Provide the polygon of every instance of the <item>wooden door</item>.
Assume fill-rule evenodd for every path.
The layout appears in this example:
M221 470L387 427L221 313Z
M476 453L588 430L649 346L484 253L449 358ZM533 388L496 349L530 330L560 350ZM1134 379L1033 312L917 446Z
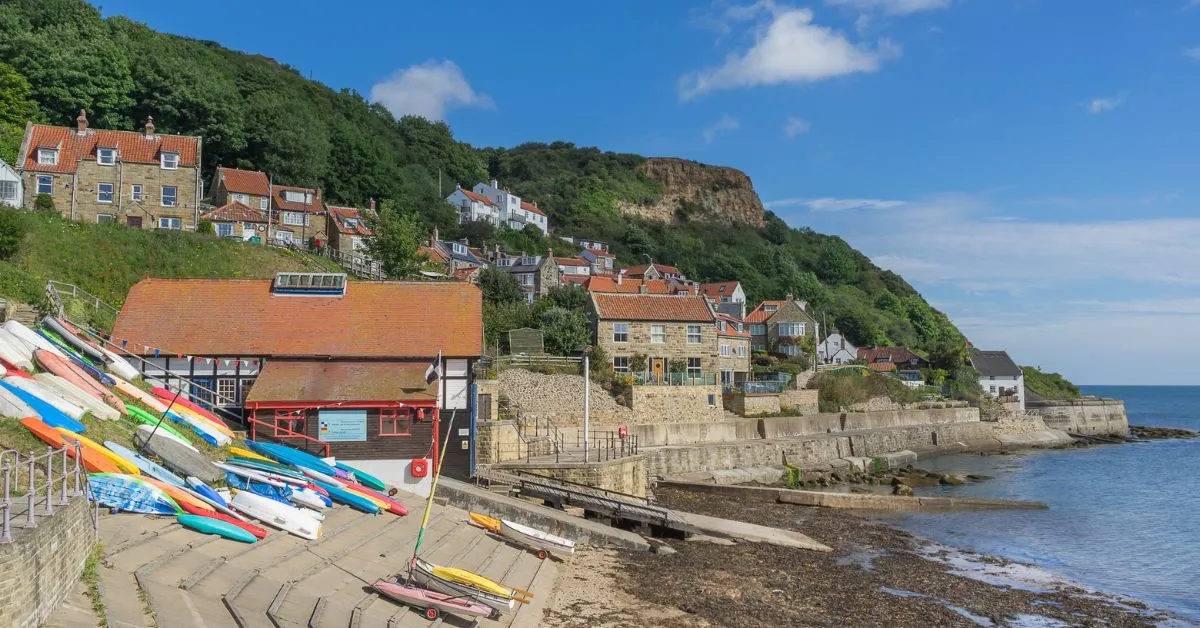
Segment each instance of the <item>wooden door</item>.
M127 216L126 221L128 227L135 228L139 229L142 228L142 217L138 216Z
M666 360L663 358L653 358L651 362L652 366L652 377L653 381L659 382L663 381L666 365Z

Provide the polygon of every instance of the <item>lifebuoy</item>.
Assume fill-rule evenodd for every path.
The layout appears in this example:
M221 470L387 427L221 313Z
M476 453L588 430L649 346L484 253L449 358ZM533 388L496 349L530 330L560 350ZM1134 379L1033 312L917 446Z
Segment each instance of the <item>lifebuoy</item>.
M411 461L410 467L410 471L413 477L418 478L426 477L428 473L428 461L423 458L421 459L415 459Z
M628 435L628 430L625 425L621 425L618 429L618 437L621 439L625 439Z

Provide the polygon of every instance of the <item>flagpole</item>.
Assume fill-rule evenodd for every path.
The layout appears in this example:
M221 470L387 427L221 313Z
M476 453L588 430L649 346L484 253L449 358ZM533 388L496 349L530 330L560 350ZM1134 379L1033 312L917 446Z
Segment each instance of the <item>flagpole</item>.
M434 360L427 369L426 374L427 383L437 382L437 388L435 392L434 423L434 432L432 444L437 462L422 520L414 547L414 551L408 566L408 574L406 584L411 584L413 565L417 557L430 516L438 479L445 457L438 455L437 436L438 423L437 418L440 413L441 387L442 389L441 372L442 353L440 349ZM452 410L447 432L446 440L443 449L448 446L456 410Z

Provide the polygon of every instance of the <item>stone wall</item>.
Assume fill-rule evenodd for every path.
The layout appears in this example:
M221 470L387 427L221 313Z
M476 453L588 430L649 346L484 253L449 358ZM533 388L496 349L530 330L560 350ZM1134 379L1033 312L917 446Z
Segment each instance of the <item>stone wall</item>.
M13 522L15 543L0 545L0 627L31 628L42 625L57 608L79 579L84 564L96 541L88 500L74 497L69 505L58 508L52 517L39 520L37 528L27 530L17 527L20 522Z
M779 403L782 410L789 410L797 416L816 414L819 410L819 391L810 389L795 389L782 391L779 396Z
M491 464L521 459L526 454L526 448L513 421L502 421L477 422L475 428L475 452L477 464Z
M722 392L719 385L709 386L633 386L629 396L636 423L687 423L709 421L720 421L725 417L721 404Z
M117 223L128 224L127 217L141 218L141 228L158 228L158 217L179 218L183 230L195 230L198 207L198 168L181 166L176 170L164 170L157 164L120 163L113 166L101 166L93 160L80 161L76 174L53 173L54 184L52 196L57 210L65 217L83 222L96 223L98 214L112 215ZM42 173L28 170L25 174L25 190L33 192L26 194L25 204L31 208L37 196L37 176ZM113 201L109 203L98 202L99 183L111 183L114 188ZM168 207L162 205L162 190L164 186L176 187L176 205ZM142 201L132 201L132 187L135 183L142 186Z
M717 372L718 344L716 325L711 322L694 322L688 323L603 320L597 322L597 342L609 357L632 357L640 354L649 358L647 368L653 370L649 361L656 358L685 361L689 358L699 358L702 372L708 374ZM628 324L629 329L626 342L614 342L614 323ZM651 326L664 326L665 343L652 343ZM688 327L700 328L699 343L688 342ZM679 298L655 295L647 298L664 299ZM669 364L664 366L664 372L669 371Z
M549 464L543 466L515 465L511 467L524 472L545 476L568 482L609 490L645 498L647 489L647 459L643 454L614 460L587 463L577 462ZM506 465L500 464L495 468L504 469Z
M1062 430L1066 432L1087 435L1103 435L1124 436L1128 434L1128 421L1123 401L1110 399L1083 399L1071 401L1055 401L1027 402L1026 407L1029 412L1039 414L1049 428Z
M781 396L776 394L756 394L733 393L724 395L723 400L724 408L742 417L766 414L778 414L781 410Z
M499 375L499 391L507 397L511 405L527 419L548 419L558 428L581 426L583 422L583 378L579 375L551 375L537 374L521 369L509 369ZM593 382L590 388L590 420L593 425L617 425L633 423L634 414L630 409L617 403L602 386Z
M976 423L980 421L978 409L969 407L953 407L905 410L893 410L873 412L821 413L799 417L761 418L761 434L764 439L782 438L859 430L959 423Z

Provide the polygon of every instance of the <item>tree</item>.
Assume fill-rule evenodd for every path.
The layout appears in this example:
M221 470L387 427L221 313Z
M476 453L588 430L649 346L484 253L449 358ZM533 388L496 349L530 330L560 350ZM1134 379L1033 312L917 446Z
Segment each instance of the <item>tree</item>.
M817 275L824 282L830 284L849 284L854 282L858 275L858 265L852 249L843 241L839 238L831 238L822 249L817 269Z
M583 312L590 300L588 292L581 286L577 284L568 284L566 285L556 286L550 289L547 296L558 307L569 310Z
M376 217L368 217L368 222L373 234L366 242L367 250L371 257L379 262L384 272L390 277L396 279L405 279L417 275L425 258L419 250L424 240L421 222L416 215L399 211L397 207L385 205L377 213Z
M513 303L524 302L525 298L515 277L511 274L493 267L487 267L480 272L478 284L483 293L484 303Z
M0 207L0 259L8 260L14 256L19 250L25 234L25 226L21 217L15 209Z
M783 245L787 244L791 230L784 221L771 211L767 211L764 215L764 219L763 236L770 242L777 245Z
M586 319L581 312L568 310L560 307L554 307L544 313L540 321L540 328L543 332L545 348L548 352L559 355L568 355L577 353L583 348L591 343L591 335Z
M0 61L0 158L15 167L18 154L23 138L26 122L36 121L38 116L38 107L31 97L31 89L27 80L10 65Z

